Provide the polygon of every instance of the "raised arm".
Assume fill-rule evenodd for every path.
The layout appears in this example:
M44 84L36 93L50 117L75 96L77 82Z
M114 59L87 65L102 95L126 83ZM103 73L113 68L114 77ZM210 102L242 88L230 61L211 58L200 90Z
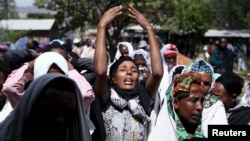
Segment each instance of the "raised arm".
M150 55L152 68L152 72L148 79L146 81L146 88L149 93L151 99L155 99L156 94L160 83L163 75L163 65L159 47L154 30L152 26L144 16L132 6L129 6L129 17L130 17L137 21L146 31L148 35L149 42L150 48Z
M122 6L116 6L112 8L111 8L104 13L99 22L97 28L96 47L94 56L94 61L95 81L95 94L99 96L102 96L107 92L108 88L107 68L108 64L107 55L107 49L105 41L106 39L106 29L109 24L118 16L122 14Z

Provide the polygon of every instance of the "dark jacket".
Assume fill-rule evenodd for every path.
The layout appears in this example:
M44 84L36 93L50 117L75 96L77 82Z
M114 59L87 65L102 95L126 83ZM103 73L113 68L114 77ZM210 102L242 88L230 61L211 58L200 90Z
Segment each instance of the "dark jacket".
M213 52L211 58L211 63L210 61L211 65L214 67L215 72L220 73L222 73L226 71L233 71L234 58L233 53L231 50L227 49L228 48L223 49L219 47L216 47Z
M29 50L10 50L4 53L4 59L9 65L12 71L13 70L14 70L20 67L25 63L33 60L35 57L34 53L33 53Z
M78 58L80 59L73 58L71 62L72 64L78 72L82 74L89 83L93 86L95 76L94 75L94 63L93 59L87 58Z

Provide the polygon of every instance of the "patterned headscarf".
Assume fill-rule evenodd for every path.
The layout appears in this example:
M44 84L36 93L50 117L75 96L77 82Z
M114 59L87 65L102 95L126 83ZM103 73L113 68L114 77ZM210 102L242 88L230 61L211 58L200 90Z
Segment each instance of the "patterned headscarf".
M183 140L188 139L188 134L186 130L180 120L178 116L175 112L172 104L173 100L173 97L177 98L184 97L188 95L190 91L190 87L192 83L201 83L202 79L201 78L201 74L192 72L189 72L182 74L174 79L171 87L171 85L170 85L167 91L166 96L168 111L169 115L173 118L176 123L176 127L177 131L178 140ZM201 124L199 124L195 131L195 137L200 138L204 138L204 136L201 130Z
M212 83L209 91L213 88L215 81L214 70L212 66L207 62L204 60L200 58L197 59L193 62L185 67L182 72L183 75L183 73L192 72L205 72L211 74L213 76L212 79Z
M183 73L188 72L205 72L209 73L213 75L214 71L212 66L204 60L200 58L197 59L192 63L191 64L186 66L183 71Z
M196 83L201 84L202 80L201 78L201 74L190 72L182 74L174 79L173 84L174 84L173 87L173 96L176 97L179 92L184 92L189 93L190 91L190 87L192 83Z

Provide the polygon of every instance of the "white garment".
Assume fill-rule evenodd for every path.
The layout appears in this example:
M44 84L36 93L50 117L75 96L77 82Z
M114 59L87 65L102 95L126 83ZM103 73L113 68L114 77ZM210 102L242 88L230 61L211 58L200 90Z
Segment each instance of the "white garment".
M168 67L164 65L163 64L164 70L164 71L162 79L160 84L158 90L160 94L160 102L161 100L160 104L162 102L165 97L166 93L166 91L170 83L169 80L169 76Z
M212 105L212 106L208 108L204 108L202 112L202 129L203 133L206 138L208 137L208 125L228 125L228 123L225 110L223 103L219 100L217 102Z
M42 54L36 58L34 65L34 79L38 77L47 73L51 66L51 65L55 64L59 67L61 71L63 71L65 75L67 75L69 70L68 67L67 61L66 60L63 56L58 53L54 52L46 52Z
M13 109L7 97L5 104L3 108L0 112L0 123L8 116Z
M248 82L248 84L246 86L246 90L245 94L241 97L241 101L250 105L250 82Z
M133 56L133 52L134 50L132 45L131 44L131 43L125 41L123 42L119 42L117 45L117 50L115 56L114 61L118 60L121 55L119 48L119 45L122 44L126 45L128 48L129 56L132 57Z
M164 98L164 102L160 111L157 118L155 126L150 133L148 137L148 141L178 141L176 126L176 122L173 119L169 114L168 112L166 98Z
M151 120L149 128L149 134L153 128L154 128L156 124L156 120L158 115L163 103L160 103L160 96L159 91L156 95L155 101L154 102L154 106L150 113L150 118Z
M87 57L88 52L92 49L92 46L89 46L85 45L84 47L83 45L83 50L80 57L81 58Z

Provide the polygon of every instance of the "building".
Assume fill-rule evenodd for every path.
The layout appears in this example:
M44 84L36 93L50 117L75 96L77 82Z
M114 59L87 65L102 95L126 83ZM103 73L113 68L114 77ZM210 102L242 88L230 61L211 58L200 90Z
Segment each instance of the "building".
M6 20L1 20L0 23L0 28L13 31L27 31L27 32L26 36L31 40L36 40L40 42L45 42L47 43L52 39L58 38L58 27L55 21L55 19L10 19Z

